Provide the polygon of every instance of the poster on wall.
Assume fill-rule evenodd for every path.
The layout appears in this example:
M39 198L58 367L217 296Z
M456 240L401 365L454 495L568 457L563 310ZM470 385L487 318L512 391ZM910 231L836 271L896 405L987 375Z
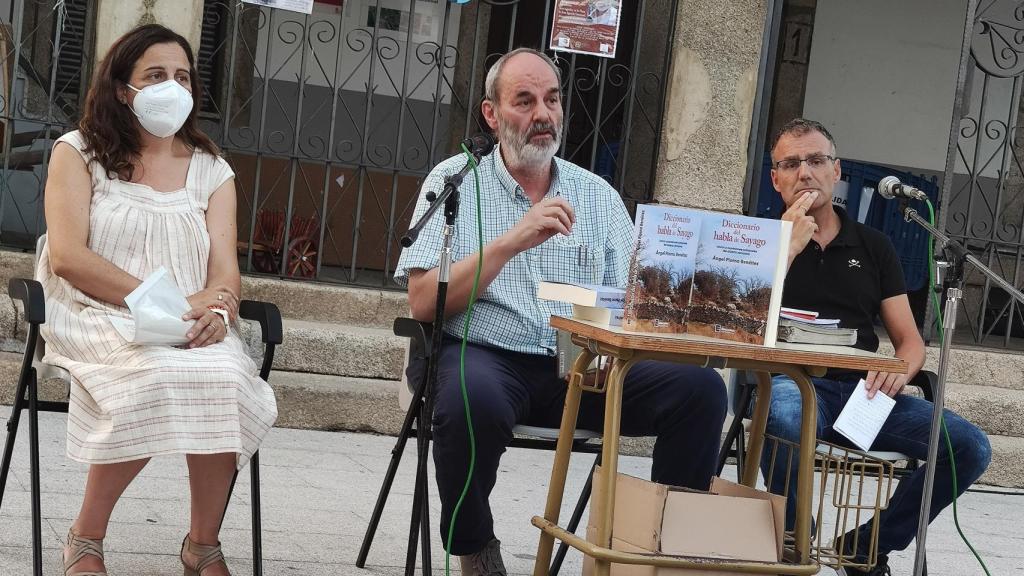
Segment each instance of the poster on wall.
M241 0L246 3L292 11L307 14L311 14L313 8L314 0Z
M556 51L571 52L614 58L619 30L622 0L555 0L549 48Z

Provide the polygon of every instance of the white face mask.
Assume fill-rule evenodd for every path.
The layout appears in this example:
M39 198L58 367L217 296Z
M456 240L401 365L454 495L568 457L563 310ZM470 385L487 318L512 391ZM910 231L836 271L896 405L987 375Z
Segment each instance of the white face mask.
M193 107L193 101L191 93L175 80L171 79L154 85L147 86L140 90L130 85L127 86L137 92L133 105L129 103L129 107L134 112L143 128L155 136L161 138L173 135L180 129L188 117Z

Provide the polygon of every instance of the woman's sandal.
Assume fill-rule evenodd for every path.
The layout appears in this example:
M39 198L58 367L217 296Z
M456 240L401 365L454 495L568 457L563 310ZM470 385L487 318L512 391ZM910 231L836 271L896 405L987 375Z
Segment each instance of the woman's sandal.
M225 559L219 544L215 546L203 545L195 543L187 535L182 543L181 560L184 567L184 576L201 576L204 569L219 562L224 562ZM191 567L184 561L184 554L186 551L200 558L195 567Z
M66 558L63 551L61 557L63 572L64 576L107 576L107 572L97 572L93 571L85 572L68 572L71 568L86 556L95 556L103 563L104 557L102 543L102 539L93 539L85 538L74 533L73 529L69 529L67 541L68 553L71 558Z

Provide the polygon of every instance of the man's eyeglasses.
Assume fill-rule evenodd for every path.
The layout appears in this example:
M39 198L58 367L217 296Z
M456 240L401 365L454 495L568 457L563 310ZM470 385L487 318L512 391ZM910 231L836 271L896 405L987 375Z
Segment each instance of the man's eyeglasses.
M785 172L790 172L798 170L801 164L805 162L813 170L821 169L829 165L835 161L835 157L828 155L813 155L803 159L789 158L775 162L773 166L777 170Z

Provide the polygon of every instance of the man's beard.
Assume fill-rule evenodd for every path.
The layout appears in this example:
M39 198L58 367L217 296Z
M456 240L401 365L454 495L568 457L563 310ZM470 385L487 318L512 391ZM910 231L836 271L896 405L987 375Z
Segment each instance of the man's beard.
M543 169L549 166L561 143L562 127L553 123L545 122L535 122L524 132L519 132L510 124L505 122L499 112L497 116L498 124L498 137L505 162L512 168L526 168ZM543 145L533 143L531 138L543 134L551 134L551 140Z

